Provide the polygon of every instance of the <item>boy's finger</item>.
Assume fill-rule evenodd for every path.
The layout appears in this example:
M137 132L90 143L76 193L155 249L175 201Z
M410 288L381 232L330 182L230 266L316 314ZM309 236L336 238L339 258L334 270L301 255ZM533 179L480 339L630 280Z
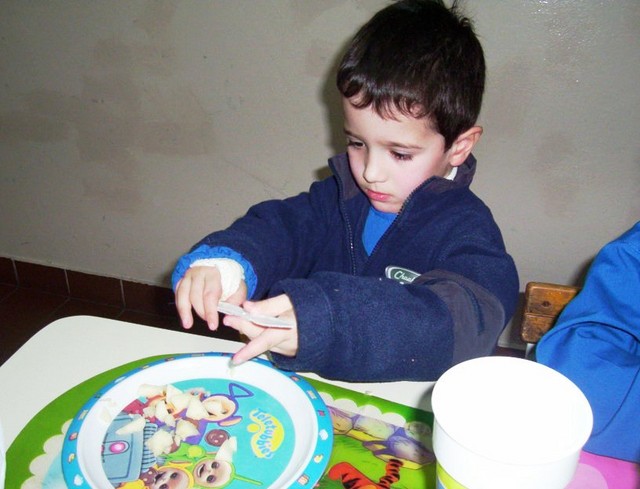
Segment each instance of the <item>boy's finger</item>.
M175 294L176 306L183 328L190 329L193 324L193 319L191 311L191 305L189 298L190 279L184 278L178 282Z
M238 365L254 358L268 351L273 346L270 341L267 335L261 334L240 349L232 358L232 364Z
M219 286L212 286L207 283L204 288L203 295L203 304L204 314L203 318L211 331L215 331L218 327L219 321L219 317L217 307L220 299L221 291Z
M281 295L255 302L251 301L246 301L243 306L248 311L254 313L271 316L278 316L292 309L292 304L288 296L282 293Z
M263 332L264 332L264 328L256 325L248 321L235 316L226 315L223 319L223 324L234 329L243 335L251 339L255 338Z
M197 314L197 315L203 319L205 319L204 295L204 287L205 283L203 278L197 275L191 277L191 282L189 296L190 305Z

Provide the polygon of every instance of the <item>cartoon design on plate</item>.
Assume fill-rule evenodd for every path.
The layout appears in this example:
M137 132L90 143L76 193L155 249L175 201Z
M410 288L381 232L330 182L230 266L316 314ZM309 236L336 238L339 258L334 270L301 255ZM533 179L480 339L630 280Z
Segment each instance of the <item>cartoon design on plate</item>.
M102 446L102 463L106 476L115 489L176 489L223 488L233 484L233 488L268 486L275 481L292 456L294 445L293 425L285 408L271 396L258 388L220 379L192 379L165 386L146 386L140 391L148 393L130 402L110 424Z
M240 480L258 486L262 485L261 482L236 474L233 462L233 455L236 449L236 440L234 436L224 442L217 452L205 452L201 446L181 443L177 450L169 454L162 460L161 465L154 465L141 475L136 481L124 483L116 487L123 489L127 488L172 489L205 488L225 488L234 480Z

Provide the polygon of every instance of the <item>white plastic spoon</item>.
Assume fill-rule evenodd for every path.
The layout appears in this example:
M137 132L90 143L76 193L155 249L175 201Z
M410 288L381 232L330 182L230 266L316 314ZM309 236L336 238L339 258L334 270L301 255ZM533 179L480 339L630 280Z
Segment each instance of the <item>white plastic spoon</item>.
M281 329L291 329L296 325L293 321L277 317L253 314L248 312L239 306L222 301L221 300L218 304L217 310L222 313L228 315L236 316L265 327Z

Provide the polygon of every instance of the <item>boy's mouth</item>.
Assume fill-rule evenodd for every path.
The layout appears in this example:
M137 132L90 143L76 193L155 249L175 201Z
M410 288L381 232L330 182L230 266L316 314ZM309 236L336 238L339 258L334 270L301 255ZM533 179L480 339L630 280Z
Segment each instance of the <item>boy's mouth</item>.
M374 201L383 202L387 202L391 197L389 194L381 193L368 189L366 189L365 192L370 201Z

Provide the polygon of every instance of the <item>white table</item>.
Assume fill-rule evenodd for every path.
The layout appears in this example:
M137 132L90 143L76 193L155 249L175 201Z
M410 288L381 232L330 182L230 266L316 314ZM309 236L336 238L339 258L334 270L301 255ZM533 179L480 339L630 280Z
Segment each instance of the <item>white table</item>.
M37 333L0 367L0 422L3 428L6 448L10 445L25 425L47 404L78 384L102 372L139 359L156 355L213 351L234 352L239 349L240 343L225 340L90 316L75 316L58 320L50 324ZM313 374L304 373L305 376L410 406L430 410L430 394L433 386L433 382L353 383L330 381Z

